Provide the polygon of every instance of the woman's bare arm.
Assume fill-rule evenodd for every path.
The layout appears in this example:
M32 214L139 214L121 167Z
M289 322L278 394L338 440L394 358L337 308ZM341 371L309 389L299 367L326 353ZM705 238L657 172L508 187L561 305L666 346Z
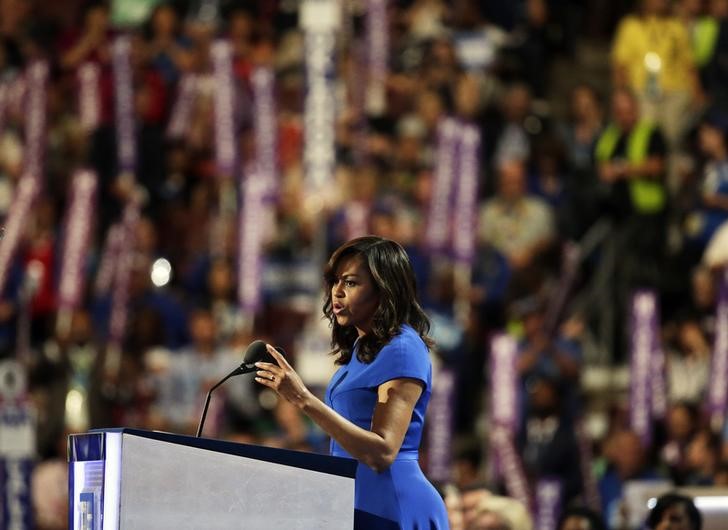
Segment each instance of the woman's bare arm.
M294 404L334 439L353 457L378 472L386 470L395 459L400 449L410 422L414 408L422 392L422 382L408 378L400 378L387 381L378 387L378 397L374 412L370 431L359 427L330 408L308 390L286 359L273 348L268 345L268 350L275 359L277 364L260 362L255 364L259 369L256 375L256 381L274 390L280 395Z

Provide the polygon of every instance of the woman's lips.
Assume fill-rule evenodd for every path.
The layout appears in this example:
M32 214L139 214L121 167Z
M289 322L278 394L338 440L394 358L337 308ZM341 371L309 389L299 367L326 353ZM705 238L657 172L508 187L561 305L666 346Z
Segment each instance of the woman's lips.
M344 306L340 304L333 304L333 313L337 315L344 311Z

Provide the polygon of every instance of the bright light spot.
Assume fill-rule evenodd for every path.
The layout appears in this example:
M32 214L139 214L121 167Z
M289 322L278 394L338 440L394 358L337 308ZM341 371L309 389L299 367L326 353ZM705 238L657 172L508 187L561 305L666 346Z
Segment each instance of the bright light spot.
M157 287L161 287L168 284L172 275L172 268L170 263L167 259L159 258L153 264L151 268L151 282Z
M72 389L66 394L65 409L65 419L68 426L74 430L83 430L87 427L86 422L86 416L84 406L85 399L83 393L77 389Z
M723 510L728 506L728 496L700 496L694 497L693 502L697 508L704 511ZM657 502L657 498L650 498L647 502L647 508L650 510L654 508Z
M644 60L645 66L647 70L654 73L659 71L661 69L662 63L660 56L654 52L648 52L645 56Z
M720 496L710 497L705 496L703 497L695 497L694 500L696 507L702 510L724 510L728 505L728 497L724 496Z
M66 399L66 409L70 414L75 415L80 413L82 409L83 403L83 396L78 390L74 389L68 392Z

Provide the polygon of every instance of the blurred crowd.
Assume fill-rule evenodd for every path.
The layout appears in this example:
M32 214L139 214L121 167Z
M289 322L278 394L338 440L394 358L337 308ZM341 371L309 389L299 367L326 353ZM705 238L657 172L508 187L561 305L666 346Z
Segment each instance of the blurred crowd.
M716 305L728 255L728 0L637 0L630 2L551 0L474 1L394 0L387 3L389 65L384 104L368 109L361 95L367 65L362 61L367 1L344 1L335 54L336 162L332 185L323 200L312 200L305 185L303 100L306 92L305 51L296 2L273 0L219 2L216 19L200 16L208 2L158 2L143 22L131 28L114 27L114 13L123 2L0 0L0 82L11 88L35 59L49 61L44 188L33 208L0 300L0 358L20 358L28 371L29 396L37 418L37 458L33 486L38 528L65 528L65 441L68 433L116 425L194 434L207 389L238 364L247 344L259 337L283 348L310 387L322 392L333 369L328 328L321 318L323 263L332 250L352 236L373 233L399 241L411 256L436 343L435 364L455 370L452 482L441 485L456 529L530 529L532 514L488 478L488 357L490 336L504 330L517 339L521 422L515 439L527 478L559 477L563 504L590 524L578 528L632 528L635 523L621 494L629 480L662 480L676 486L728 486L728 432L707 422L704 409L716 332ZM231 192L215 169L214 93L210 48L216 38L230 39L238 104L235 111L240 159L250 161L255 150L251 74L259 65L274 68L279 186L265 232L261 308L249 315L238 308L236 225L220 214ZM451 259L429 253L423 238L431 197L438 122L448 115L476 124L481 132L476 256L465 285ZM117 163L110 43L122 30L130 35L138 161L135 177L144 204L136 227L126 330L118 359L107 348L112 292L101 279L106 235L130 198L129 182ZM325 436L292 409L247 379L237 378L214 394L204 435L326 453ZM629 394L618 378L629 364L628 303L634 290L649 287L658 294L669 407L649 446L628 427ZM100 184L83 301L66 326L57 325L59 250L72 170L88 166L96 171ZM0 116L0 216L6 218L23 169L25 108L6 104ZM79 122L77 70L89 61L99 67L100 122L91 132ZM170 138L166 130L183 78L195 75L196 97L182 135ZM582 424L594 459L579 462L578 426ZM587 53L603 54L609 73L583 62ZM599 500L585 509L589 477L595 482ZM168 271L168 280L158 281L160 267Z

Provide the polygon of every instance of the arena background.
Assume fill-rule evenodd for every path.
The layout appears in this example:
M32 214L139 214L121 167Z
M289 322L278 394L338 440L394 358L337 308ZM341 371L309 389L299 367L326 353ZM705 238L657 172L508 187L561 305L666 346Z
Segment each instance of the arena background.
M330 252L349 238L373 232L404 244L416 269L422 301L433 322L435 385L420 461L429 478L444 492L454 528L478 528L489 513L511 529L553 529L563 508L588 505L612 528L641 528L649 500L673 487L689 488L711 529L728 525L728 163L728 2L724 0L482 0L436 0L80 1L0 0L0 291L0 515L4 528L65 529L67 522L66 436L92 428L123 426L194 434L207 388L240 362L245 346L258 337L283 348L308 385L321 394L333 369L328 325L322 318L322 269ZM230 381L214 395L204 434L209 437L326 453L329 440L303 416L243 377Z

